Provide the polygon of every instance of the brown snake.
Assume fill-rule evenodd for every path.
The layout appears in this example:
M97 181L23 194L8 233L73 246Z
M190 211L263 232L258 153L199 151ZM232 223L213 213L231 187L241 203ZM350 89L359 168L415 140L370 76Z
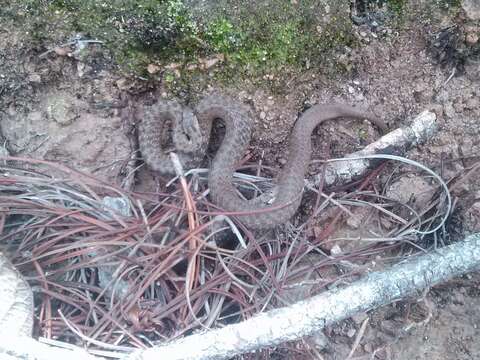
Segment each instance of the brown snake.
M311 158L311 132L324 121L343 117L348 117L360 119L368 119L384 131L385 125L382 121L350 106L341 104L331 105L316 105L305 111L297 121L290 136L288 160L278 176L274 201L268 205L255 199L246 200L239 197L233 185L233 175L236 165L242 158L250 141L253 121L248 108L230 98L217 95L212 95L201 100L194 111L182 107L175 102L165 101L143 109L136 114L141 120L139 131L139 144L145 162L154 170L164 174L174 174L174 170L168 155L168 150L175 150L185 168L196 167L205 155L213 121L220 119L224 121L226 126L226 133L218 151L213 160L209 173L208 181L211 201L216 205L229 212L234 212L245 225L253 229L267 229L288 221L295 213L299 207L304 186L304 177ZM172 123L172 131L173 149L166 148L161 141L167 134L168 121Z

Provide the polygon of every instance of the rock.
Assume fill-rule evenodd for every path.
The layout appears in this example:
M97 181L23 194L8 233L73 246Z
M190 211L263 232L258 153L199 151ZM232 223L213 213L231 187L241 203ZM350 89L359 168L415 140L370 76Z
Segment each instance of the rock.
M342 250L340 246L336 244L336 245L333 246L330 251L331 255L340 255L342 252Z
M479 21L480 19L480 1L476 0L463 0L461 5L463 10L464 10L466 17L470 20L475 21Z
M364 351L368 353L372 353L373 351L373 345L371 343L367 343L363 345L363 347Z
M453 106L456 112L458 113L462 113L464 111L465 105L463 102L463 99L459 99L453 103Z
M56 122L61 125L65 126L73 123L78 116L75 112L72 107L68 100L68 96L63 96L63 94L59 94L56 96L48 99L48 103L46 109L48 117Z
M203 66L205 69L209 69L217 64L217 63L225 61L224 60L224 56L221 54L218 55L212 58L206 59L203 62Z
M355 336L356 332L356 330L352 328L351 328L347 331L346 335L350 338L353 338Z
M355 100L355 101L360 102L365 100L365 96L361 93L359 93L354 96Z
M41 83L41 79L42 80L40 75L35 73L30 75L29 74L28 78L27 78L30 83Z
M445 116L446 117L450 119L454 118L455 116L455 110L452 103L450 102L446 102L443 107L443 112Z
M30 113L29 113L27 117L29 121L34 122L38 122L42 121L43 117L42 112L40 111L34 111Z
M465 40L468 45L472 46L478 43L479 39L479 35L475 33L468 33L466 36L466 40Z
M351 318L356 325L358 326L362 324L368 317L367 313L363 312L361 312L351 317Z
M464 226L469 233L475 233L480 231L480 202L476 202L468 209L467 209L464 215Z
M261 113L260 111L260 119L264 120L266 118L266 114L263 110Z
M288 162L287 161L285 158L279 158L278 161L279 164L284 165Z
M71 55L71 51L70 47L57 47L53 50L57 55L62 56L69 56Z
M480 107L480 99L477 97L473 97L469 99L468 99L465 104L465 108L470 109L468 110L472 110L479 109Z
M129 89L131 84L130 83L126 78L120 78L122 79L118 79L115 83L118 89L120 90L124 90Z
M5 147L4 142L3 140L2 143L0 145L0 157L6 157L10 155L8 149Z
M147 72L150 74L154 74L158 73L161 69L161 67L155 64L149 64L147 67Z
M104 210L108 212L112 212L120 214L126 217L131 216L131 210L130 203L127 198L121 197L115 197L105 196L102 200L102 202L104 206Z
M310 336L307 337L315 347L318 351L320 351L324 349L329 345L329 341L326 335L321 331L319 331Z
M346 221L347 225L354 229L357 229L365 225L366 218L370 215L371 211L371 209L367 207L357 207L359 208L354 208L352 212L353 216L348 217Z
M404 204L410 204L416 209L424 209L435 191L435 188L423 178L419 176L404 176L394 183L393 183L387 191L386 196Z
M461 293L459 292L455 292L453 302L456 304L460 305L464 305L465 303L465 296Z

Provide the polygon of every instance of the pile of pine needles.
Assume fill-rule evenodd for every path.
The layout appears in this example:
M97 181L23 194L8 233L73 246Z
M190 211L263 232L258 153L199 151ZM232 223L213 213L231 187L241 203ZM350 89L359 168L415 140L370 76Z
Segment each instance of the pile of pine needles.
M333 284L351 279L363 273L368 266L350 265L357 258L363 264L396 247L398 243L390 239L370 243L351 252L333 255L324 252L320 244L331 233L332 223L326 225L321 235L311 236L311 216L298 226L290 224L279 230L258 236L228 217L207 200L208 189L200 171L193 171L170 182L168 191L149 193L132 192L104 182L94 177L58 164L45 161L11 158L0 169L0 250L5 252L31 285L35 295L36 337L88 346L93 353L124 352L146 347L187 335L196 330L222 326L248 318L259 312L289 304L305 296L312 295ZM238 182L257 191L263 179L259 177L238 176ZM383 167L359 185L360 197L365 197L366 191ZM330 200L321 199L319 188L313 214L318 213ZM331 269L338 265L343 266L341 275ZM344 204L351 204L354 198L349 194ZM337 199L338 211L342 212L342 199Z

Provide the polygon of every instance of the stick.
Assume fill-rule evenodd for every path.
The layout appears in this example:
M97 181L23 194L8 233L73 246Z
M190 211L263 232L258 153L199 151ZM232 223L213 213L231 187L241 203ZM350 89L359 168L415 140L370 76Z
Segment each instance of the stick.
M401 155L405 154L407 150L430 139L436 131L438 127L436 113L429 111L424 111L417 116L409 126L397 129L385 135L375 142L370 144L360 151L348 155L346 158L355 158L370 155L382 154L393 155ZM359 160L345 161L330 163L326 165L325 175L319 174L314 178L313 182L307 182L307 186L316 188L323 180L326 187L334 185L337 186L345 184L362 177L372 168L372 161L366 160Z
M395 265L386 271L372 273L364 278L344 288L336 289L286 307L261 314L243 322L204 333L195 334L169 344L137 352L126 358L130 360L152 360L156 359L183 360L191 359L203 360L231 358L236 355L274 346L289 341L296 340L321 330L326 326L350 317L359 312L364 312L421 292L421 290L465 273L480 269L480 233L468 237L463 241Z

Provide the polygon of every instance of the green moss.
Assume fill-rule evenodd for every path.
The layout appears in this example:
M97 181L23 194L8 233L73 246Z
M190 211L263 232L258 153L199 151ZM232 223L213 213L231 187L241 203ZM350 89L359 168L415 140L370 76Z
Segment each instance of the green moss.
M441 9L446 10L454 10L454 11L460 8L461 6L461 0L436 0L436 2Z
M215 51L223 53L231 53L235 51L241 47L244 39L245 35L238 31L238 30L228 19L222 18L218 18L210 23L207 28L205 34L205 39L212 49Z
M81 33L84 37L102 40L122 70L136 75L147 76L146 68L149 63L158 63L166 65L173 62L185 64L197 62L201 59L221 53L225 55L226 62L212 71L217 79L234 80L239 77L260 78L266 73L273 74L288 71L302 71L307 64L319 64L328 51L340 45L353 45L354 39L348 17L331 14L332 20L322 27L321 34L317 30L320 16L311 9L317 2L313 0L306 0L303 6L295 6L289 1L279 1L264 2L260 8L254 1L251 6L241 6L237 15L217 10L206 20L195 19L182 0L114 0L108 1L86 0L25 0L21 2L11 0L11 15L19 16L26 29L40 45L49 46L67 41L76 33ZM182 76L190 76L187 71L182 71Z
M396 16L401 16L404 14L405 8L407 5L407 1L405 0L387 0L388 7L398 15Z

